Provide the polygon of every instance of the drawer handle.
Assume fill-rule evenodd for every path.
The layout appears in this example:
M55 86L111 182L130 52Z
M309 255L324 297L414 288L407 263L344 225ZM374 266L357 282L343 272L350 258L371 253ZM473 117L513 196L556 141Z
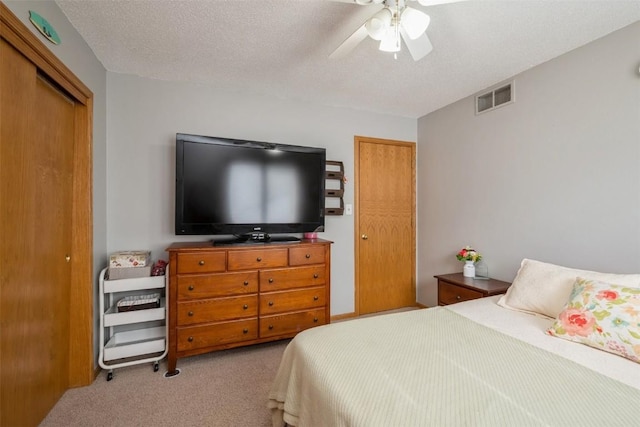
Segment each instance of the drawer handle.
M274 328L273 325L269 325L268 328L270 330L272 330Z
M269 306L273 306L274 302L273 304L273 301L269 301L268 304Z
M313 278L316 279L320 276L316 273L314 275L313 273Z
M192 317L194 314L194 312L193 311L189 311L188 314L188 316Z
M460 294L459 296L458 294L456 297L457 300L460 300L461 298Z
M194 286L192 285L191 284L188 288L189 291L193 291L194 290Z
M318 296L314 296L313 299L315 301L316 301L320 298Z
M249 282L248 281L244 281L243 284L244 286L248 286Z
M306 258L308 259L312 257L311 256L310 254L306 254L305 257Z
M249 330L245 328L244 330L243 328L243 334L247 334L249 331Z
M188 339L189 342L193 342L193 338L194 340L193 336L189 336Z
M248 305L246 304L244 304L243 307L244 310L248 309Z
M317 317L313 319L314 323L317 323L319 319Z
M201 266L205 265L205 261L204 260L200 260L198 264Z
M274 279L273 278L269 278L268 281L269 283L273 283L274 281Z
M262 260L262 258L261 257L257 257L256 260L257 262L261 262Z

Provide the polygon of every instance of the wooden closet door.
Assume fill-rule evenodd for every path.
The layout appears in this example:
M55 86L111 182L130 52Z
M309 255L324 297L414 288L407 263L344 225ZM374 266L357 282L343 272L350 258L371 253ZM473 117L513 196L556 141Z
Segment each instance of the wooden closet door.
M416 305L415 282L415 143L356 137L356 300L358 315Z
M1 296L0 302L2 326L0 359L2 388L0 425L38 425L67 389L69 381L70 310L71 256L72 244L71 234L74 142L74 104L64 93L38 74L36 67L2 39L0 46L1 65L0 76L3 104L1 111L0 180L0 194L2 218L0 222ZM11 100L11 108L7 108L6 100Z

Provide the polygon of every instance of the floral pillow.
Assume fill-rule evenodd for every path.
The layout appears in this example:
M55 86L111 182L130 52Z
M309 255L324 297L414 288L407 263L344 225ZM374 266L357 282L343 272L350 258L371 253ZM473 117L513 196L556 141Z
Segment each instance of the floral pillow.
M585 279L578 277L574 284L570 299L561 311L553 325L547 330L547 334L580 343L622 356L640 364L640 288L630 287Z

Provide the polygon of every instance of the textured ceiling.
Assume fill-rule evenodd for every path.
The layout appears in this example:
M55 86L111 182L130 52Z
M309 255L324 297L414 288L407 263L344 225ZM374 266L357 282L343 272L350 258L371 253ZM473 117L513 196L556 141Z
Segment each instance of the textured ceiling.
M377 50L377 42L367 38L343 59L328 59L332 51L381 6L356 5L334 0L127 0L56 0L57 4L86 41L107 70L156 79L205 83L226 90L417 118L630 24L640 20L640 0L500 1L473 0L427 7L411 2L411 6L428 13L432 18L427 33L434 47L433 52L415 63L405 49L397 57Z

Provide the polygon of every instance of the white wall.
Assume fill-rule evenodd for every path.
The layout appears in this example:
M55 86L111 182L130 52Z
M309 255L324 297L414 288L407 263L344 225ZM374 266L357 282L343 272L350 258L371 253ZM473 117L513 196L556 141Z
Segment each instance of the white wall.
M323 147L327 149L327 160L344 161L346 175L351 179L346 186L345 203L353 203L354 135L416 141L416 120L337 108L330 108L218 91L196 84L160 81L107 72L108 90L107 210L108 238L108 252L136 249L150 249L154 259L167 259L165 248L174 241L207 240L210 236L174 236L175 133L185 133ZM354 312L354 216L328 216L321 237L334 241L332 248L332 270L331 311L334 315Z
M418 205L418 300L428 305L436 305L436 284L433 275L461 271L463 266L453 257L461 247L470 244L486 256L490 276L510 282L524 257L580 268L623 273L640 272L640 74L640 23L636 23L515 77L515 103L480 115L474 115L474 97L469 97L423 117L418 122L418 170L419 182Z
M93 284L86 284L94 287L94 328L97 330L99 324L98 307L98 276L101 269L106 266L107 252L106 184L106 72L89 47L53 1L4 1L8 7L48 48L55 55L93 92L93 198L93 258L94 280ZM33 10L47 20L55 29L62 40L58 46L51 43L39 33L29 20L29 10ZM98 337L97 332L94 335L94 346L97 350Z

